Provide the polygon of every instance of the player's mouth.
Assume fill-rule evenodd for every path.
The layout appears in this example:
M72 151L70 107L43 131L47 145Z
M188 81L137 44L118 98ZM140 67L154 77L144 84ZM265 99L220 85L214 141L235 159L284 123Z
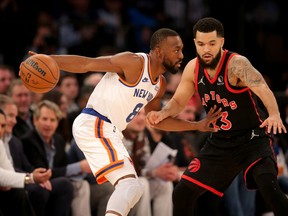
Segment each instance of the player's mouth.
M179 69L180 68L182 63L182 61L178 62L177 61L176 65Z
M212 55L206 54L205 55L204 54L202 58L204 59L202 60L208 61L212 59Z

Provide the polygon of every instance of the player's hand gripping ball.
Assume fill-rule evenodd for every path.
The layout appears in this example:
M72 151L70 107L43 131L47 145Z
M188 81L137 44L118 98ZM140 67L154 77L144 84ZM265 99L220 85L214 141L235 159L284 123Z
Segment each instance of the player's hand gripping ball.
M50 56L43 54L36 54L29 57L24 61L22 62L20 66L19 75L23 83L27 88L33 92L38 93L44 93L48 92L54 88L59 80L60 76L60 71L58 65L55 60L50 57Z

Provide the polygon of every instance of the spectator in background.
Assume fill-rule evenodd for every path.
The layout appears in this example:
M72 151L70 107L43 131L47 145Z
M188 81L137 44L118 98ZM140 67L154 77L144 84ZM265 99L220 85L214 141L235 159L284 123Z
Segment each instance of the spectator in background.
M63 11L59 18L59 32L60 46L66 48L68 53L79 54L77 55L95 56L97 55L97 51L100 47L105 39L105 37L99 37L99 31L97 22L98 18L95 4L99 4L98 1L84 0L65 0L65 6ZM90 48L93 47L93 49Z
M154 30L162 26L170 26L166 22L166 16L163 12L163 1L143 0L139 0L135 1L130 1L127 5L128 9L127 9L129 17L129 32L127 35L127 42L128 50L135 51L140 50L144 52L149 52L150 46L150 40L152 33L153 35Z
M89 85L95 87L100 81L104 75L105 74L101 73L94 72L88 75L84 78L83 83L85 85Z
M166 92L173 94L175 92L178 85L180 83L181 77L182 74L179 72L175 74L166 74L167 81Z
M248 190L245 185L244 176L242 171L240 174L238 174L228 188L225 190L222 202L223 206L223 214L229 216L253 216L255 215L256 207L256 191L254 190Z
M33 51L37 53L50 54L63 54L67 53L67 51L59 45L59 40L57 36L58 35L57 30L53 23L42 23L44 24L39 24L37 27L36 32L31 44L27 47L27 50L29 50ZM23 60L24 60L29 57L28 53L27 55L26 53Z
M23 173L19 173L15 172L11 163L7 156L2 139L4 135L6 124L6 117L4 111L0 108L0 138L1 136L0 143L0 216L36 216L35 213L24 188L26 184L31 183L26 180L27 174Z
M4 111L0 108L0 141L2 145L3 143L5 134L6 124L6 115Z
M81 112L86 106L88 100L95 87L96 86L87 85L83 85L80 91L80 95L77 100L77 103L79 107L79 110L74 110L76 111L71 112L68 114L69 130L72 131L72 126L75 119Z
M18 79L13 80L8 91L8 95L14 100L17 106L18 110L17 123L14 127L13 130L13 134L17 137L19 138L28 131L32 130L34 127L32 117L33 119L33 116L31 108L32 99L31 98L31 93L25 86L22 82L22 80L18 78Z
M72 216L87 216L91 215L90 210L90 191L88 182L80 178L83 173L91 173L90 167L85 159L75 163L69 164L65 150L65 141L62 135L55 133L62 115L60 108L53 102L45 100L38 104L34 112L34 121L35 129L28 132L21 138L25 154L30 162L35 167L41 167L50 168L52 171L52 179L58 177L66 177L70 179L74 189L74 193L72 203Z
M41 100L48 100L53 102L58 105L62 113L62 117L58 124L58 126L56 132L62 135L62 136L65 140L66 144L66 147L70 146L70 145L72 138L72 130L70 126L72 123L69 122L68 115L68 101L66 95L65 95L58 89L56 88L44 94Z
M45 93L39 93L31 92L31 101L32 101L30 105L30 110L33 112L38 103L40 102L44 94Z
M67 73L66 72L62 73L59 81L57 85L58 85L58 89L66 96L67 100L67 107L68 107L67 111L68 113L79 110L79 107L76 101L79 93L79 82L76 75L71 73Z
M126 37L128 29L129 30L127 9L124 4L124 1L120 0L103 0L102 3L97 10L98 23L100 34L103 37L101 41L103 45L115 46L118 50L126 50Z
M30 201L37 216L49 216L47 215L59 216L68 215L70 211L70 207L72 198L72 186L67 179L60 177L49 180L52 174L50 169L42 168L34 168L29 162L24 153L23 148L22 142L16 137L12 133L13 128L16 123L16 117L18 112L17 107L13 100L9 97L4 95L0 95L0 106L6 114L7 118L6 119L5 140L4 145L6 149L7 156L11 161L15 170L22 173L32 173L31 177L33 181L40 184L34 184L28 185L24 188L28 193Z
M0 94L7 94L7 92L13 79L15 78L15 74L14 69L10 66L4 64L0 64Z

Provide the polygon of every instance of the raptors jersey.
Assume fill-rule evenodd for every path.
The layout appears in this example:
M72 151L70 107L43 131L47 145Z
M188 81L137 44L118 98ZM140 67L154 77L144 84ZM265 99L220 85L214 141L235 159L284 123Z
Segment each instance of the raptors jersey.
M228 135L236 135L243 130L250 130L256 128L258 128L261 123L267 116L266 109L265 112L259 108L264 105L262 103L259 99L257 103L257 96L247 87L236 87L229 84L228 79L228 63L232 56L237 54L225 50L222 57L217 71L214 77L211 80L207 71L199 65L198 59L196 60L195 77L195 85L201 97L202 104L207 112L216 104L219 109L221 106L223 114L221 118L217 120L215 127L220 128L219 134Z
M92 93L87 103L87 108L92 108L102 115L107 117L111 122L113 124L121 131L125 129L127 125L142 108L156 96L159 89L160 89L161 81L160 76L157 82L153 82L151 78L150 62L148 54L142 53L136 53L141 56L142 56L144 60L144 64L140 75L136 83L132 84L129 84L119 77L117 73L107 72L98 84Z

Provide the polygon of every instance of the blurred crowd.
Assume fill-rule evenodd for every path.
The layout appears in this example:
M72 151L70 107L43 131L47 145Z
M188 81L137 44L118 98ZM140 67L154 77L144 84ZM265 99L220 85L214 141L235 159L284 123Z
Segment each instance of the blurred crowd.
M287 53L288 47L285 28L287 17L284 2L279 0L270 0L240 1L236 7L232 1L224 0L220 2L204 0L102 0L95 1L89 0L29 0L25 1L15 0L0 0L0 25L1 29L0 40L0 63L8 65L17 70L21 61L26 58L28 50L49 54L54 53L80 54L91 57L126 50L137 52L141 51L145 52L149 51L149 42L151 34L156 29L162 27L169 27L179 32L184 42L184 63L196 55L193 43L192 25L200 18L207 16L212 16L220 20L226 28L225 37L225 49L236 51L248 57L259 71L270 78L275 91L284 91L288 82L287 67L288 57Z
M238 2L237 7L233 1L179 0L103 0L99 1L85 0L0 0L0 110L0 130L0 141L0 145L4 145L7 158L12 164L8 170L22 174L14 177L21 180L23 184L1 180L3 166L0 169L0 216L10 211L12 215L39 215L104 216L106 204L114 189L109 182L98 186L83 154L79 149L72 136L72 122L85 106L89 95L105 73L91 73L76 75L61 71L61 79L53 91L43 94L37 94L29 91L18 78L18 69L21 62L28 57L28 50L46 54L78 54L92 57L114 54L121 51L149 52L150 35L159 27L169 27L179 32L184 42L184 66L195 54L192 30L193 24L201 17L212 16L221 20L225 26L225 48L244 54L263 75L276 96L285 126L288 127L288 46L284 29L286 17L282 1L263 0ZM201 148L208 134L197 132L163 132L145 126L145 114L140 112L131 122L123 133L125 143L145 188L144 195L136 206L131 210L130 216L172 216L172 192L184 169ZM247 191L244 187L241 175L226 192L223 200L208 193L199 200L198 215L244 216L258 216L271 211L265 204L260 195L253 191ZM288 134L275 135L273 146L279 162L279 182L284 192L288 195ZM177 149L177 155L152 170L147 170L145 166L159 143L163 143L173 149ZM198 97L194 96L178 118L192 121L202 119L205 115ZM171 98L181 78L181 72L175 75L166 74L167 84L166 94L162 103ZM235 214L237 208L243 209L243 214ZM2 148L0 148L0 164L3 160L1 154ZM28 177L26 173L34 174ZM247 200L246 204L240 203Z

